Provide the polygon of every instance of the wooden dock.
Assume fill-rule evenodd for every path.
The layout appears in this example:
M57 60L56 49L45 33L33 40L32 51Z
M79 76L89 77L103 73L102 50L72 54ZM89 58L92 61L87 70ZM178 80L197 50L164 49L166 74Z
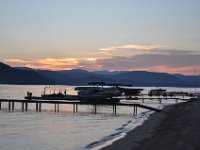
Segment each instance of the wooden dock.
M105 103L107 102L101 103L84 102L76 101L66 101L48 100L28 100L10 99L0 99L0 108L1 110L2 103L8 103L8 110L14 110L15 106L15 103L21 103L21 110L24 111L28 111L28 105L31 104L35 104L35 107L36 111L41 112L42 110L42 105L45 104L53 104L54 106L54 110L55 112L59 112L59 105L67 104L68 105L72 105L73 107L73 111L74 113L78 112L78 106L81 105L88 105L93 106L94 112L96 115L97 111L97 106L111 106L113 109L113 114L117 115L117 107L124 106L128 107L132 107L133 109L133 113L134 115L137 114L137 110L138 108L142 108L158 112L162 111L159 109L155 108L141 104L137 103L125 103L120 102L116 103Z
M132 100L141 100L142 103L145 103L146 100L155 100L159 102L159 104L162 104L162 101L169 100L174 100L176 104L177 103L179 102L177 101L188 101L195 98L196 97L189 97L184 95L180 96L175 95L173 96L167 96L169 95L163 96L150 96L147 94L141 94L137 96L129 99L130 98L126 99L128 98L123 98L121 99Z

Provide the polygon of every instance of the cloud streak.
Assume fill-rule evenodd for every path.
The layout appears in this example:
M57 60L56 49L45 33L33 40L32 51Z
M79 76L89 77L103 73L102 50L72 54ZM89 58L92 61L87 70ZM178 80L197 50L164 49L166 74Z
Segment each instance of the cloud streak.
M96 58L90 57L88 58L65 58L57 59L53 58L35 59L8 59L4 60L5 62L22 65L26 67L32 68L35 69L54 70L68 70L76 68L81 68L85 69L92 70L100 69L101 66L96 63Z
M98 50L107 51L122 50L130 50L145 51L150 51L160 49L165 47L167 46L155 45L139 44L130 44L128 45L112 46L111 47L101 48Z

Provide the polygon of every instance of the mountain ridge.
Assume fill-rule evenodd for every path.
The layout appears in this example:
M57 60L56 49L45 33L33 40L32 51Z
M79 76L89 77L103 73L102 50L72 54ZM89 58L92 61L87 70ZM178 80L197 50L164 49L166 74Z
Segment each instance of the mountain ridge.
M10 74L15 74L20 78L24 78L22 79L27 81L19 82L18 80L14 82L15 81L11 82L8 80L2 80L3 78L0 81L1 84L47 84L52 83L50 84L65 85L87 85L88 82L101 82L112 83L129 84L133 84L133 86L155 86L153 87L159 86L182 87L193 87L195 86L200 87L200 76L195 77L197 82L194 84L193 76L187 76L179 74L173 74L153 72L143 71L118 71L114 72L103 70L105 71L96 71L92 72L85 70L80 69L66 70L57 71L43 70L37 69L39 70L31 69L33 68L19 67L13 68L5 64L1 63L0 64L0 69L1 75L6 73L5 72L5 67L9 68L10 72L7 71L7 75L9 78ZM32 76L32 80L30 80L30 73ZM40 82L37 80L34 78L39 78Z
M30 84L37 85L46 84L51 85L49 84L54 84L54 81L41 75L34 71L28 70L20 70L10 67L10 66L0 62L0 84L19 84L26 85Z

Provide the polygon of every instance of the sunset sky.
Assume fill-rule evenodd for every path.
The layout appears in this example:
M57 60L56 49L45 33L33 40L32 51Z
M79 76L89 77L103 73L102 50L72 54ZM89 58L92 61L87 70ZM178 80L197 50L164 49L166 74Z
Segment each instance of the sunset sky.
M119 71L130 70L142 70L160 72L193 74L194 67L200 70L200 0L97 0L4 0L0 0L0 61L13 66L24 66L39 69L64 70L73 69L85 69L90 71L101 70Z

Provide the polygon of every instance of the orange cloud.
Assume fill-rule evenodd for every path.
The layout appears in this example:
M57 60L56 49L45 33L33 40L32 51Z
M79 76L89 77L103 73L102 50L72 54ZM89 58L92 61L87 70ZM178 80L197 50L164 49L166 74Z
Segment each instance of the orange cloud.
M101 65L97 64L97 58L90 57L88 58L65 58L57 59L53 58L35 59L7 59L3 61L7 62L16 63L23 65L23 66L35 69L53 70L68 70L77 68L81 68L91 70L97 70L101 68Z
M55 70L53 71L60 70L70 70L75 68L66 67L68 66L63 66L49 65L35 64L37 65L32 64L28 64L24 66L30 68L35 69L50 70Z
M130 44L132 45L128 45L114 46L105 48L101 48L98 50L106 51L121 50L136 50L147 51L163 48L167 46L156 45L152 45L140 44Z
M70 58L58 59L50 58L47 58L43 59L36 59L35 61L39 64L47 65L62 66L66 66L64 65L71 66L75 66L79 64L79 60L74 58Z
M92 62L98 60L96 58L90 57L89 58L85 58L86 61L88 61Z

